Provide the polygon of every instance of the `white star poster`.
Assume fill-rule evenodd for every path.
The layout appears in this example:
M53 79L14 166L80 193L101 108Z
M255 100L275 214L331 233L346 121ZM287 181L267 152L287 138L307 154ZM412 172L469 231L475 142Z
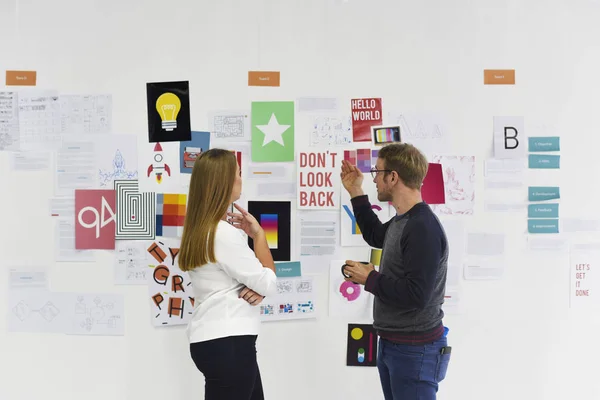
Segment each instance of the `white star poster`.
M253 102L251 109L252 143L251 157L253 162L287 162L294 161L294 101L280 101L278 102Z

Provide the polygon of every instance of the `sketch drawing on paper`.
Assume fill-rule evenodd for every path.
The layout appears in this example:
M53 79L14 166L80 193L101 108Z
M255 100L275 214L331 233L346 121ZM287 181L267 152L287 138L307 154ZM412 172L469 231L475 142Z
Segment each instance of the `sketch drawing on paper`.
M343 117L345 118L324 116L316 116L313 121L311 128L310 141L311 146L324 145L344 145L352 143L352 127L351 116Z
M18 138L19 134L17 108L17 92L0 92L0 150L18 150Z
M91 305L88 305L85 300L84 296L78 296L74 309L74 313L78 323L78 326L87 332L91 332L97 325L104 325L104 328L112 329L116 329L121 315L110 313L115 307L112 302L108 302L105 304L99 296L94 297Z
M401 136L403 142L412 144L423 151L432 152L436 152L445 151L449 144L447 136L445 132L445 120L443 115L433 112L407 112L399 113L390 111L388 120L390 125L399 125Z
M297 312L300 313L310 313L314 312L314 306L313 302L309 300L310 301L302 302L298 302L297 305Z
M288 280L278 280L277 283L278 294L288 293L292 293L293 291L293 285L292 281Z
M101 187L105 187L110 185L115 180L133 180L137 179L138 175L137 169L127 169L127 164L126 160L118 148L115 153L112 164L113 170L99 168L99 183Z
M432 208L435 213L447 215L471 215L474 213L475 191L475 156L434 156L431 162L442 164L446 203L433 205Z
M312 293L312 280L301 280L297 282L296 287L296 291L299 293Z
M50 301L47 301L41 308L37 309L33 308L23 300L21 300L15 306L12 310L14 314L19 320L24 321L30 318L33 314L37 314L46 321L50 322L56 318L60 313L60 311L56 305Z
M216 115L213 120L214 126L213 133L216 138L244 138L244 132L245 120L249 117L246 115Z

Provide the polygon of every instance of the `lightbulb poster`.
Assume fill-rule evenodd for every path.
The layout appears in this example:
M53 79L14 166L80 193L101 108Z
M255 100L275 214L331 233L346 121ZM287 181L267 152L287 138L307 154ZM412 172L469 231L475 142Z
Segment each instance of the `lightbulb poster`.
M271 251L274 261L291 261L291 203L288 201L248 201L248 212L254 216L264 230L268 246ZM249 246L254 250L252 238L248 238Z
M189 97L189 81L177 81L175 82L159 82L147 83L147 102L148 124L149 142L163 142L188 141L192 140L191 133L190 102Z

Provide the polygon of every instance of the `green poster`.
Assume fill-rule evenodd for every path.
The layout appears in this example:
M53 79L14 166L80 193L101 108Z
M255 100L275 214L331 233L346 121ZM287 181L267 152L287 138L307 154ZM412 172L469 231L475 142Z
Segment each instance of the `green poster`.
M294 101L287 101L285 102L252 102L251 111L252 137L252 144L251 159L255 162L281 162L294 161Z

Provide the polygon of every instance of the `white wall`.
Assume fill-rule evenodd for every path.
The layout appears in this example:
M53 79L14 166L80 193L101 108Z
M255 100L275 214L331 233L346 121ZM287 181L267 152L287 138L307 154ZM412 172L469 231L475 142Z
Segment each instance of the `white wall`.
M524 115L528 124L553 124L562 138L562 169L550 183L562 186L561 215L599 217L594 163L598 145L599 29L600 3L590 0L504 0L399 2L377 0L221 1L0 0L0 69L37 69L39 87L77 93L110 92L114 98L114 133L147 135L145 83L151 81L190 80L193 127L196 131L207 128L206 110L248 107L251 100L293 100L300 96L335 96L348 104L351 97L383 97L385 111L423 110L445 113L452 144L447 153L477 156L477 214L467 219L469 229L498 229L509 236L505 278L499 282L462 282L462 313L445 317L454 351L447 379L441 386L440 400L589 399L600 397L600 382L596 376L596 361L600 353L596 335L600 320L594 313L576 313L568 309L568 254L534 255L526 253L525 216L486 215L481 201L483 160L492 154L492 116L497 115ZM94 265L54 263L53 221L48 215L48 199L53 192L52 173L16 173L9 170L9 155L0 152L2 228L0 238L3 271L14 265L46 265L54 291L124 292L126 304L126 335L120 338L7 333L5 319L0 319L0 399L202 399L203 379L190 360L183 328L155 329L150 325L145 287L116 287L113 283L112 254L100 252ZM259 340L259 357L266 394L268 399L382 399L376 368L345 368L345 323L328 319L325 310L318 320L265 324ZM247 87L247 70L281 70L283 83L280 89ZM492 87L482 85L483 68L516 68L517 85ZM319 276L321 307L327 306L327 274ZM347 249L348 258L363 257L363 249ZM6 273L1 273L0 286L6 288ZM0 308L5 308L6 299L0 296Z

